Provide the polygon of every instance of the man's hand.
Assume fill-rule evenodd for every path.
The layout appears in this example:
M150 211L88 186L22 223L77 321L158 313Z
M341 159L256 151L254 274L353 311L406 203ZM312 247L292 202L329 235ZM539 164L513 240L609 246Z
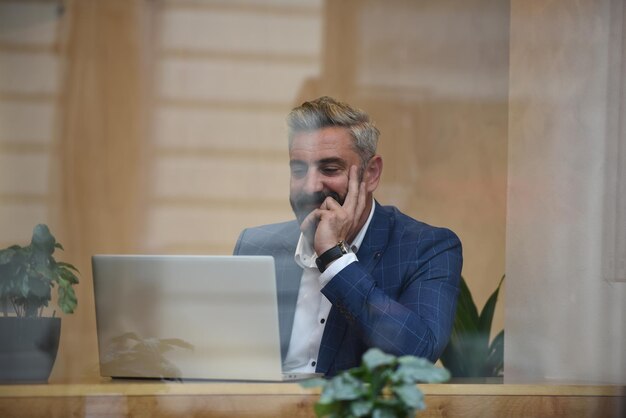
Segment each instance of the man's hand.
M352 166L349 171L348 190L343 206L331 197L327 197L320 207L309 214L301 224L301 230L307 239L312 242L315 250L318 255L335 246L340 241L349 242L354 239L361 226L361 218L366 205L366 191L364 182L359 182L357 166Z

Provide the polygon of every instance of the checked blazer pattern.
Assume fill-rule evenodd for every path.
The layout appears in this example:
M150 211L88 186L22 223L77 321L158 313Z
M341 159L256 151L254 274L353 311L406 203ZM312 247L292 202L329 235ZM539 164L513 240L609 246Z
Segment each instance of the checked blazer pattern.
M462 265L462 249L458 237L450 230L431 226L408 217L392 206L381 206L376 201L375 212L357 256L359 261L350 264L332 279L321 291L332 304L323 335L315 371L331 376L343 370L359 365L363 354L368 348L375 347L394 355L414 355L436 361L448 342L454 319ZM241 233L234 251L234 255L273 255L275 260L277 279L281 349L284 359L290 339L302 270L294 261L294 254L300 232L298 224L294 221L246 229Z

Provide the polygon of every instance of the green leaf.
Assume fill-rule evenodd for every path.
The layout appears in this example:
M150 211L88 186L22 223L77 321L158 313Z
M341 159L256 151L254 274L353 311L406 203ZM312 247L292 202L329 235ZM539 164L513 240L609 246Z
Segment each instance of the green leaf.
M395 364L396 358L393 356L385 353L381 350L377 348L370 348L363 356L363 363L367 369L371 371L381 366L386 366Z
M364 391L361 381L348 373L342 373L333 378L326 386L324 392L329 391L329 396L332 395L333 399L340 400L353 400L359 398Z
M59 286L58 293L58 304L62 311L67 314L69 313L73 313L77 305L77 301L75 293L72 287L68 286Z
M364 376L365 380L369 381L370 385L369 392L371 396L376 396L380 395L385 387L390 381L390 380L393 375L393 368L395 368L395 360L393 364L383 366L379 366L374 370L368 373Z
M489 337L488 333L477 333L475 334L468 334L463 336L462 343L462 350L464 350L465 356L466 377L478 377L483 376L484 365L488 354L488 341Z
M398 415L395 410L396 409L384 407L380 407L375 409L374 409L372 414L372 418L398 418Z
M39 224L34 227L31 245L49 255L53 253L55 248L56 241L54 237L50 232L48 226L44 224Z
M55 280L57 275L55 273L49 266L44 263L38 263L38 264L34 266L34 271L39 277L44 278L49 283Z
M447 381L450 377L449 371L444 368L438 367L426 359L409 356L403 356L398 359L399 367L395 372L392 380L395 382L403 382L407 384L414 384L417 382L423 382L434 383Z
M498 334L494 339L491 344L489 348L489 352L488 357L486 361L485 368L484 372L486 376L501 376L503 372L504 354L504 329L498 333Z
M74 271L77 273L80 273L78 269L73 265L69 263L63 262L59 262L58 261L57 266L63 267Z
M50 300L51 294L51 287L48 282L43 279L39 277L31 277L29 280L29 294L34 296L38 298L41 298L46 300Z
M461 326L460 331L465 330L476 330L479 320L478 310L472 296L468 286L463 277L461 277L460 284L460 291L457 304L457 314L455 318L460 320L459 326Z
M28 275L24 274L20 283L20 292L22 296L22 297L26 298L28 296L30 288L29 287Z
M9 264L13 259L16 253L17 252L13 249L9 248L1 250L0 251L0 265L2 265Z
M478 330L485 333L489 334L491 329L493 317L495 312L495 307L497 302L499 291L503 282L505 276L502 276L498 286L488 299L480 315L478 325Z
M350 413L356 417L361 417L366 416L371 413L373 406L373 402L368 400L367 401L363 400L364 401L355 401L350 404Z
M78 278L71 270L61 267L57 267L57 278L61 277L60 278L73 285L79 283L79 279Z
M402 384L402 385L393 387L393 391L403 403L413 409L422 409L423 403L423 395L422 393L415 384Z

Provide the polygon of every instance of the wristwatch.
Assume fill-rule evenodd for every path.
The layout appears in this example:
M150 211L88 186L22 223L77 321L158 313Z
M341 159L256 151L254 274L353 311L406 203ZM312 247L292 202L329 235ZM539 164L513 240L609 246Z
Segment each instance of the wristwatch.
M315 261L319 271L322 273L324 272L330 263L336 260L342 256L348 253L348 249L344 242L345 241L339 241L337 245L324 252L324 253L317 257Z

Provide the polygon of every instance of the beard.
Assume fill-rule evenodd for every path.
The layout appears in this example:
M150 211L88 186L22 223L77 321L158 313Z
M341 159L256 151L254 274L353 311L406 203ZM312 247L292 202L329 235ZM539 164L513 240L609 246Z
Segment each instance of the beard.
M308 215L315 209L319 208L327 197L331 197L341 205L343 205L346 196L340 196L337 192L331 191L322 191L311 194L301 193L294 194L292 193L289 198L292 209L300 225Z

